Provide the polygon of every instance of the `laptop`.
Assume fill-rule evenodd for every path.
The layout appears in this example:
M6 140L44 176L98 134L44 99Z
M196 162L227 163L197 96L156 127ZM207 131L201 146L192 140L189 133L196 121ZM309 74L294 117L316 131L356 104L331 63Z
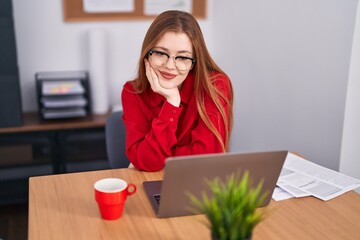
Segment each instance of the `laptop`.
M268 195L263 203L260 207L268 205L270 201L288 151L272 151L270 152L236 153L223 153L194 155L171 157L167 158L164 170L164 177L162 181L147 181L143 182L144 189L152 205L157 217L161 218L191 215L195 214L188 209L192 206L188 193L192 194L199 198L204 191L210 194L206 180L211 180L217 177L224 181L231 173L242 174L247 170L254 185L263 180L263 186L262 191L267 191Z

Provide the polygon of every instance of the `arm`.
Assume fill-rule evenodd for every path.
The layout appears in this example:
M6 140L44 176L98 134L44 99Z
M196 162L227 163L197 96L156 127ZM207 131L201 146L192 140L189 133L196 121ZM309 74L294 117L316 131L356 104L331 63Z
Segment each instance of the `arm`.
M195 128L191 132L191 139L190 143L184 144L179 143L175 146L174 151L174 156L187 155L197 154L214 153L218 153L223 152L222 146L219 141L206 125L202 119L199 117L198 122ZM224 122L219 111L216 107L214 103L207 94L204 99L206 110L212 123L219 132L223 141L225 141L226 135L225 123ZM223 74L219 74L216 78L214 84L217 89L222 93L227 101L223 99L221 100L221 104L225 112L226 116L229 116L229 110L233 107L229 105L229 101L232 97L231 83L227 76Z
M129 159L137 169L148 171L157 171L163 168L166 157L171 156L171 148L175 145L177 141L175 133L178 125L178 119L182 111L182 107L176 107L164 100L162 105L159 110L158 116L152 116L152 112L148 109L147 102L148 99L142 97L136 93L130 83L126 83L122 92L122 101L124 114L123 118L126 128L126 153Z

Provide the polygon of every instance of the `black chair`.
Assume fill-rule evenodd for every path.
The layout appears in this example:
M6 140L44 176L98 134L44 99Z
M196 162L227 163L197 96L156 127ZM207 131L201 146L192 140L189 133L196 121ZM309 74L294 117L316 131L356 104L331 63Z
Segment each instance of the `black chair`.
M122 111L117 111L111 113L106 122L105 130L106 136L106 145L109 164L111 168L127 168L131 162L127 158L125 152L125 126L122 119Z

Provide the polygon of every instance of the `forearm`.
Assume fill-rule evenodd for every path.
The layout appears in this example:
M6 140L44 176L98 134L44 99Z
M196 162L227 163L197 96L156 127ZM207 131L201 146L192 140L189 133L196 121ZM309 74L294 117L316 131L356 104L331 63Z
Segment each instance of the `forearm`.
M157 119L154 119L151 127L147 133L142 137L143 133L135 133L135 131L129 134L133 136L131 140L126 142L129 143L129 147L127 143L127 148L126 152L129 159L138 170L152 171L156 171L160 170L164 167L165 161L167 157L171 156L171 149L176 143L176 137L174 132L169 125ZM138 140L134 139L135 135L139 136Z
M141 114L139 113L135 113L131 116L127 116L124 110L124 120L126 128L126 153L129 159L137 169L148 171L157 171L163 168L166 158L172 155L172 148L177 144L176 132L178 124L178 121L182 108L173 107L170 103L165 102L158 116L149 120L145 119L144 115L134 116L136 114ZM150 124L146 122L150 120ZM134 110L129 110L130 112Z
M222 146L220 142L216 137L203 122L202 120L199 120L199 123L197 127L191 131L191 139L190 143L186 144L179 142L175 146L172 151L174 156L191 155L197 154L218 153L223 152ZM224 141L225 135L222 127L218 126L219 127L221 136Z

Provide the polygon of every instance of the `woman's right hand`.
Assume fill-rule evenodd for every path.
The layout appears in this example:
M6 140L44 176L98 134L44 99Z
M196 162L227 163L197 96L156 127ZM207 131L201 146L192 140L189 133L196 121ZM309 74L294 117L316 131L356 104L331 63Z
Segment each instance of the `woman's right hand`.
M162 87L159 81L159 79L154 70L150 65L149 61L146 59L143 61L145 62L146 74L152 90L157 93L165 97L168 102L173 105L177 107L181 106L180 105L180 100L181 102L179 90L177 87L169 89Z

